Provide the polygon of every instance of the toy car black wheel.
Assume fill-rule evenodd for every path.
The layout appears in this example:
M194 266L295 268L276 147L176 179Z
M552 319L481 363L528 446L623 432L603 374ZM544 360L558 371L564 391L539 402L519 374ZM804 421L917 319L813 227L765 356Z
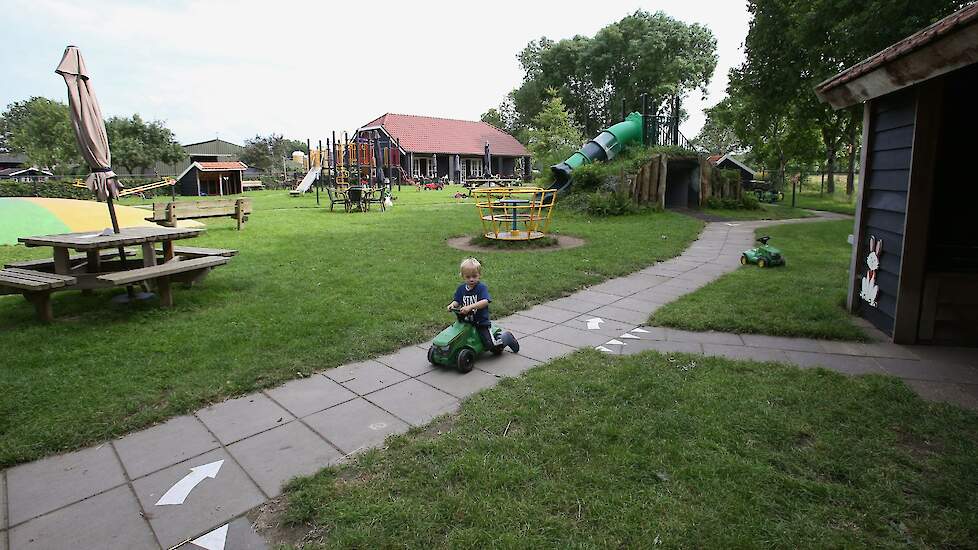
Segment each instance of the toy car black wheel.
M511 349L513 353L518 353L520 348L519 344L517 340L514 335L510 332L506 331L500 336L505 346L507 346Z
M758 259L757 265L762 268L764 268L768 265L766 260L762 258Z
M492 355L497 356L501 355L505 349L505 345L501 344L497 345L495 345L490 348L490 351Z
M427 353L427 358L430 364L436 364L434 357L435 348L434 347L430 347Z
M456 360L456 367L459 372L464 373L468 373L473 369L475 360L475 354L471 349L465 348L460 351Z
M740 264L743 265L747 265L749 261L746 255L742 255L740 258Z

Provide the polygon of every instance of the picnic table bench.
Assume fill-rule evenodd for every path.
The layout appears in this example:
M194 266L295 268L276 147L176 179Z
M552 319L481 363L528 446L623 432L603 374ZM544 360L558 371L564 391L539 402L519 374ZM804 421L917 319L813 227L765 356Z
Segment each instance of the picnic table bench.
M9 294L21 294L34 305L39 319L48 323L54 318L50 300L50 295L53 291L76 283L77 279L72 276L45 273L19 268L6 268L0 271L0 295Z
M259 180L246 180L241 183L242 190L250 190L255 189L260 190L264 190L265 188L264 184Z
M50 294L55 291L76 290L86 291L132 285L136 283L155 283L163 306L172 306L171 282L183 282L191 286L202 279L214 268L228 263L238 251L229 249L174 246L174 240L192 238L200 234L202 229L151 227L124 228L119 234L100 235L80 233L19 238L26 246L52 246L55 257L51 260L33 260L9 264L0 273L0 294L22 294L35 305L39 320L52 321ZM127 261L116 252L100 254L100 250L139 245L142 249L142 258ZM81 255L69 255L68 249L83 251ZM162 251L156 248L157 242L162 243ZM125 258L133 254L128 251L124 251Z
M195 219L215 217L234 217L237 221L237 227L239 231L252 211L251 198L240 198L236 199L224 199L193 201L183 201L164 203L153 203L153 215L145 219L155 222L167 227L176 227L178 219Z

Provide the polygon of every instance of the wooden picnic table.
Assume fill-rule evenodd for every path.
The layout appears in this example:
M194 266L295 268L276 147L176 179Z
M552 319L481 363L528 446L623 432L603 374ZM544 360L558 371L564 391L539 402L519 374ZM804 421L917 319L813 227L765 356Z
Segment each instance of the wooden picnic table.
M226 264L236 252L232 250L175 247L174 241L198 237L205 229L199 228L136 227L124 228L118 233L103 234L88 232L25 237L17 239L28 247L50 246L53 250L53 261L34 260L9 264L0 273L0 294L21 293L35 305L42 320L50 321L52 317L49 296L53 291L72 290L88 291L146 282L155 282L163 306L172 306L171 281L177 281L192 284L199 281L214 267ZM126 260L130 253L120 257L117 250L135 246L142 247L142 259ZM85 255L70 255L72 249ZM156 243L161 243L162 250L157 250Z
M511 186L518 186L522 183L520 179L498 178L468 178L463 185L463 187L467 188L470 197L473 189L478 187L487 186L491 187L496 186L504 187Z

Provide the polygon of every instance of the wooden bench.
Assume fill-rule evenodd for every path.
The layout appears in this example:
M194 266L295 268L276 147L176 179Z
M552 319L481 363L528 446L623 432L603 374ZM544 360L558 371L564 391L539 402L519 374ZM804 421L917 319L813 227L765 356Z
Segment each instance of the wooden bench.
M55 265L55 261L49 258L41 259L13 262L8 263L3 267L12 268L25 269L43 271L53 271ZM68 261L72 270L85 265L83 264L93 259L87 254L75 254L68 257ZM118 252L106 252L98 256L98 261L111 260L119 257ZM126 251L126 257L134 256L136 252ZM83 262L77 265L76 262Z
M232 249L222 249L182 246L174 246L174 255L186 258L215 257L225 257L229 258L237 255L239 251ZM163 255L163 251L159 251L159 255Z
M175 227L179 219L195 219L215 217L234 217L237 221L237 227L239 231L252 211L252 204L250 198L240 198L238 199L228 199L193 201L184 201L153 204L153 215L145 219L170 227Z
M259 180L248 180L246 181L242 181L241 186L243 191L250 190L264 190L265 188L264 184Z
M39 319L44 322L50 322L53 318L50 295L53 290L73 285L78 281L75 277L41 272L18 268L7 268L0 271L0 294L21 294L34 305Z
M135 269L98 275L96 280L118 286L128 285L143 281L155 281L158 289L162 306L167 307L172 306L171 282L175 280L192 284L201 280L212 268L226 264L230 261L230 257L220 256L209 256L176 261Z

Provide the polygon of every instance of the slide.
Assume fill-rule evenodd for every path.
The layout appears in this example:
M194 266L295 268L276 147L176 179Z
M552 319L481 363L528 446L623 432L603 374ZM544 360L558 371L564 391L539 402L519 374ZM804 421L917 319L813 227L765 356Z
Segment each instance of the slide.
M642 140L643 116L637 112L631 112L625 120L604 130L593 139L587 142L576 152L563 162L550 167L555 183L549 188L557 190L559 194L563 194L570 189L573 179L573 171L580 166L597 161L609 161L615 157L625 145Z
M318 179L321 168L318 166L313 166L296 188L289 192L293 195L299 195L308 191L316 180Z

